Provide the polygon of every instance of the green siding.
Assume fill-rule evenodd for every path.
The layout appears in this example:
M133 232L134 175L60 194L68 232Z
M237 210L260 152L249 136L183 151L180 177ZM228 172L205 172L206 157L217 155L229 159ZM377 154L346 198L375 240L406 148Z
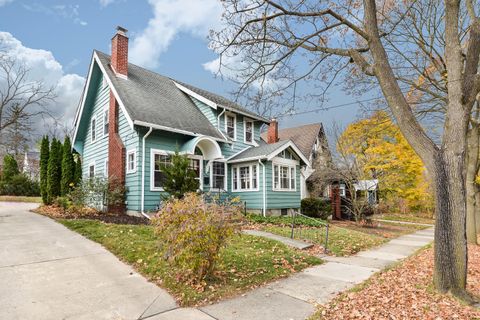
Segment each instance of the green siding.
M195 98L190 96L191 99L194 103L212 124L212 125L216 127L217 125L217 115L215 109L207 105L199 100Z
M125 173L125 181L127 189L126 199L127 203L127 210L136 211L140 211L141 209L140 201L141 197L141 186L140 182L141 178L141 164L140 162L141 158L139 146L139 137L138 132L130 127L125 116L120 109L119 115L118 132L125 148L126 157L129 150L135 150L136 154L136 169L134 173ZM125 159L125 163L127 166L127 159ZM126 170L125 166L124 170Z
M272 181L273 171L272 163L270 160L266 165L267 167L266 183L267 187L267 208L270 209L295 208L300 208L300 203L301 199L300 192L300 167L298 164L296 167L296 191L273 191L273 179Z
M240 198L242 202L246 202L247 209L263 209L263 167L256 161L254 162L247 162L240 164L228 165L228 191L234 196ZM259 191L234 192L232 190L232 167L240 165L249 165L251 164L256 164L259 172L259 182L258 180L259 187ZM265 164L265 160L261 163ZM267 165L264 169L267 170ZM266 180L267 185L268 187L268 183Z

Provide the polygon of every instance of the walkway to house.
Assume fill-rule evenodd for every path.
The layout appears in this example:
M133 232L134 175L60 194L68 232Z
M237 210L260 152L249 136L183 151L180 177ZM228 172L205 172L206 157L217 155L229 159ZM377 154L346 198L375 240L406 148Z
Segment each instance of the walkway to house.
M209 320L246 319L251 320L304 319L315 311L314 303L326 303L338 292L349 288L369 278L372 274L393 263L406 257L433 240L433 229L422 230L393 240L378 248L362 252L355 256L343 258L325 257L325 264L307 269L290 277L251 291L239 297L201 308L179 308L168 293L145 279L98 244L88 240L45 217L27 211L35 205L0 203L0 319L94 319Z
M310 248L314 245L313 244L306 242L293 239L281 236L267 232L258 230L243 230L244 233L251 235L263 237L274 240L278 241L286 245L294 248L301 249L301 250Z

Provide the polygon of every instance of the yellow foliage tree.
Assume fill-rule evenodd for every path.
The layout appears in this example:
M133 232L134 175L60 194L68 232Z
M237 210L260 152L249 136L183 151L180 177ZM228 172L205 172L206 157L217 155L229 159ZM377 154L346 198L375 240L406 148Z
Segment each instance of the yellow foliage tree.
M349 125L339 138L337 145L337 149L354 158L359 166L362 176L358 179L379 179L379 187L382 198L402 211L407 208L414 211L425 210L430 210L433 204L431 195L429 191L429 185L426 179L425 169L421 160L405 139L397 126L391 120L387 113L382 111L377 111L371 117L363 119Z

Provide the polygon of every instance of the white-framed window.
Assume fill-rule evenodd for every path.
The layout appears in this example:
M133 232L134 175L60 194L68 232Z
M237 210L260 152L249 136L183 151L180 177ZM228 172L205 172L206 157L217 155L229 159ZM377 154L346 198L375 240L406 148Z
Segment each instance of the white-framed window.
M126 169L127 174L136 172L136 151L134 148L133 150L129 150L126 155L127 159L126 163L127 165L127 171Z
M254 122L251 120L245 118L244 123L244 142L247 143L253 143L254 139Z
M151 191L163 191L163 185L166 178L164 173L162 171L162 167L169 165L171 165L171 156L173 152L161 150L151 149L151 164L150 183L150 187ZM201 178L203 174L203 157L196 155L187 155L190 159L190 169L194 171L199 181L199 186L201 190L203 182Z
M103 135L104 137L108 135L109 129L109 110L107 107L103 112Z
M214 189L221 190L225 190L227 189L226 182L226 177L227 167L226 162L214 161L211 165L211 188Z
M104 173L105 177L109 178L108 177L108 166L109 162L107 157L104 162Z
M236 140L236 115L232 113L227 113L229 112L225 113L225 129L227 136L233 140Z
M259 171L258 168L258 164L249 164L243 165L236 165L232 167L232 189L234 192L251 191L258 191L259 189L258 183L259 179L258 175Z
M92 143L96 141L96 117L94 116L91 120L91 141Z
M277 163L273 162L273 191L296 191L296 164L289 164Z
M339 193L341 197L346 197L346 185L343 183L342 182L339 186Z
M89 164L88 178L94 178L95 176L95 163L93 162Z

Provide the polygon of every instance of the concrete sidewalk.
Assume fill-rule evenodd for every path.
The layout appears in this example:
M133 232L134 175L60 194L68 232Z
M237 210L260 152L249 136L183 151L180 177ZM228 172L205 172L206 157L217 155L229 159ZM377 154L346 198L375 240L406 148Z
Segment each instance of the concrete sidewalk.
M200 308L179 308L168 293L145 279L98 244L88 240L76 233L45 217L27 211L36 205L0 203L0 319L140 319L163 320L257 320L305 319L314 312L316 303L326 303L338 293L366 280L374 273L397 261L405 258L433 240L433 228L420 231L394 239L380 247L359 253L350 257L323 257L327 262L319 266L309 268L288 278L280 280L232 299Z
M0 203L0 319L37 319L140 319L149 315L164 312L177 307L175 301L167 292L148 281L101 246L71 231L50 219L27 211L38 205L32 204L10 203Z

